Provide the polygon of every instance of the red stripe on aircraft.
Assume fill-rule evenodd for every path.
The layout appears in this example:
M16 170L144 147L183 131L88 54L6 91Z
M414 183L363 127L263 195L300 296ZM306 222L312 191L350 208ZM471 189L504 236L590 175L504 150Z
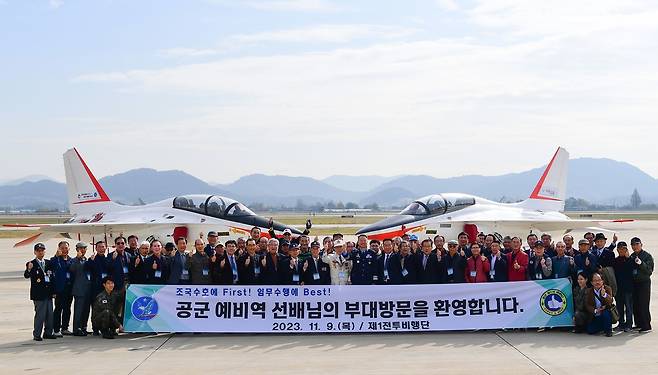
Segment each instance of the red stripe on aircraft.
M42 233L37 233L37 234L21 241L17 243L13 246L14 248L23 246L35 241L38 237L42 235Z
M101 198L97 200L82 202L78 203L86 203L97 202L110 201L110 199L89 168L75 147L74 150L76 153L84 168Z
M531 199L535 199L555 201L561 201L561 199L552 198L539 195L542 187L549 172L550 171L560 149L558 148L551 160L534 189L529 198Z

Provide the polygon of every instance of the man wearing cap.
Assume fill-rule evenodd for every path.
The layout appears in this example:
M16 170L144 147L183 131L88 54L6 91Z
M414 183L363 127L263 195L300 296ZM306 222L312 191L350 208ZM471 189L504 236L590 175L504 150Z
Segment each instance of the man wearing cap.
M65 241L60 241L55 256L49 260L53 268L54 278L55 305L54 310L54 335L60 337L64 335L70 335L69 326L71 314L72 294L71 296L72 284L72 279L69 270L71 259L69 256L69 243Z
M401 260L399 254L393 252L394 243L392 239L387 238L382 241L382 253L377 260L379 284L384 285L398 285L402 284L402 277Z
M212 257L215 253L215 248L217 244L218 238L218 233L215 231L208 231L207 236L208 243L205 247L204 250L208 257Z
M102 279L103 291L98 294L94 299L92 313L92 324L99 329L102 334L103 338L109 339L113 339L116 334L116 329L122 329L122 326L118 318L118 310L121 306L119 293L114 290L114 283L110 277L106 277Z
M538 280L547 279L551 277L552 273L552 261L548 254L545 254L545 244L541 241L537 241L534 245L534 250L533 257L528 260L528 272L529 280Z
M280 253L283 257L287 257L289 256L290 242L287 240L284 239L279 241L279 255Z
M327 263L330 267L331 283L333 285L349 285L349 277L352 266L352 262L346 259L343 255L345 251L345 244L341 238L337 238L333 243L334 252L327 254L323 254L322 258L323 262Z
M35 313L34 320L33 339L36 341L42 341L42 331L45 339L55 339L56 337L53 333L53 306L52 299L54 294L53 283L54 273L50 261L44 258L46 248L43 243L36 243L34 247L35 258L26 264L26 268L24 274L24 278L30 279L31 283L30 290L30 299L33 301Z
M597 259L597 264L601 267L610 267L613 265L615 257L613 250L615 247L616 239L616 235L611 248L605 246L607 239L603 233L597 233L594 240L594 245L590 250L592 254L596 255Z
M352 267L350 277L352 285L375 285L379 280L377 273L376 256L371 250L367 248L367 237L364 235L358 235L356 248L351 253L347 254L347 259L352 260Z
M411 253L415 255L417 255L421 253L421 247L418 238L415 234L411 234L413 235L410 235L408 240L411 248Z
M635 237L631 239L631 245L633 252L631 259L634 265L633 272L633 313L636 325L640 329L639 333L646 333L651 332L650 298L651 292L651 277L654 267L653 257L647 251L643 250L643 245L639 237Z
M92 262L88 261L85 255L87 250L88 244L79 241L76 245L76 256L72 261L69 269L73 279L72 294L74 298L73 331L73 336L85 336L90 333L86 331L91 306L92 280L93 269Z
M289 256L286 260L283 269L286 270L285 285L300 285L302 281L303 267L303 263L299 257L299 245L296 243L291 243L288 253Z
M617 250L619 255L615 258L613 266L615 271L615 275L617 283L617 294L615 295L616 305L619 314L619 325L614 329L628 332L632 329L633 321L633 275L634 263L631 259L628 247L626 242L620 241L617 245Z
M311 255L304 263L302 267L303 276L302 274L303 285L331 285L331 276L328 264L322 261L320 257L320 243L314 240L311 244Z
M590 279L592 274L597 271L597 259L595 255L589 252L590 247L588 239L582 239L578 242L579 252L574 258L576 269L576 274L583 272L585 276L588 280Z

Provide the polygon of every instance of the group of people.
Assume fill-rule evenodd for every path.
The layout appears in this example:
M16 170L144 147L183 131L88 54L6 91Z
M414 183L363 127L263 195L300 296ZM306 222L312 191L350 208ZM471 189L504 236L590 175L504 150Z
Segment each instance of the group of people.
M129 284L210 285L348 285L424 284L500 282L567 278L573 281L575 309L575 332L603 333L611 336L614 317L618 316L619 324L615 329L631 331L634 320L640 332L651 332L649 305L653 259L637 237L631 240L631 249L615 235L610 246L604 234L586 233L574 249L574 238L570 235L555 243L549 234L527 236L525 248L520 238L481 233L472 242L466 233L459 234L456 240L446 241L441 235L420 240L413 234L381 240L370 240L363 234L354 242L344 240L342 233L311 241L307 231L295 239L287 228L279 238L272 229L265 235L255 226L248 237L221 243L216 232L210 231L205 239L196 238L191 250L184 236L164 245L158 240L140 242L136 236L114 238L114 250L110 254L104 241L95 242L92 256L87 256L89 244L81 242L75 245L75 257L69 256L69 242L61 241L54 257L45 260L45 245L35 244L35 259L26 264L25 277L31 279L31 298L35 305L34 339L50 339L67 335L86 336L90 309L93 334L111 338L120 330L125 290ZM73 303L73 331L68 331Z

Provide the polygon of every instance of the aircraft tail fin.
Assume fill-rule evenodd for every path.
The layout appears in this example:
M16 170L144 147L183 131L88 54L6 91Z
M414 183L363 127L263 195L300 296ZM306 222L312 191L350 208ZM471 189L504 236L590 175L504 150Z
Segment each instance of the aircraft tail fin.
M529 198L520 203L522 207L530 209L535 209L543 211L564 211L566 194L569 154L566 149L559 147L544 171L531 194Z
M107 205L111 200L78 152L77 149L73 148L66 151L63 156L65 171L70 213L75 214L81 211L87 211L86 207L93 206L96 211L99 205Z

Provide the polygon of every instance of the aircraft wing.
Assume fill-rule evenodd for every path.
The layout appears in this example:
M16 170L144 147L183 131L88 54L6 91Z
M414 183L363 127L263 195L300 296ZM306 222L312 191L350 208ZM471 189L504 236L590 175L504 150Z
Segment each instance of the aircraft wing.
M486 228L489 232L510 233L527 233L532 230L542 232L552 232L563 231L567 232L578 229L599 230L604 230L606 224L631 222L635 221L630 219L614 220L600 220L560 219L538 220L527 219L503 220L482 220L474 218L473 220L464 219L439 222L439 226L450 224L455 225L473 224L481 228Z
M111 232L136 231L147 229L155 229L175 226L180 225L175 223L155 223L133 222L118 222L114 223L74 223L52 224L5 224L2 228L29 230L35 230L46 233L77 233L89 235L98 235Z

